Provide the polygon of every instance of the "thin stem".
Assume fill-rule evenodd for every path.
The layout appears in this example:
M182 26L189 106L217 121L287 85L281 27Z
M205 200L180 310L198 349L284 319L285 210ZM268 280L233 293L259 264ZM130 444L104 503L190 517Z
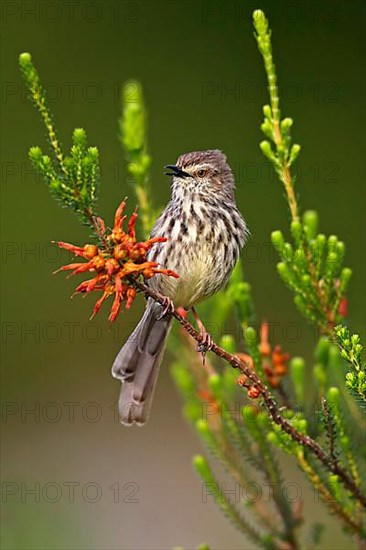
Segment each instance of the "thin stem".
M244 474L242 466L238 463L236 450L226 436L226 435L223 431L220 438L215 437L217 446L220 451L221 460L226 463L230 470L231 475L238 481L242 488L247 490L250 485ZM268 517L270 514L265 505L259 500L255 499L253 503L253 508L262 524L264 526L271 531L274 536L279 536L280 534L276 526L271 524ZM292 550L296 550L297 547L295 538L290 540L293 543Z
M284 141L281 129L281 116L279 104L279 97L276 70L272 53L271 36L266 18L263 12L257 10L254 14L254 24L257 34L255 35L260 53L262 54L268 83L268 90L270 98L271 112L271 119L273 130L273 140L276 146L278 156L281 166L281 173L280 177L285 189L291 214L292 220L299 221L298 207L294 189L294 184L288 161L288 148Z
M282 416L274 398L268 389L251 367L236 356L231 354L215 343L214 341L210 351L227 362L234 368L239 370L257 387L269 414L275 424L279 425L283 431L287 433L292 439L310 451L323 465L330 472L338 476L344 485L362 505L366 508L366 496L362 494L361 490L355 481L338 463L334 463L331 458L322 448L318 443L309 436L301 433L294 428L289 421ZM199 344L203 343L204 336L197 331L190 322L174 308L172 315L191 336ZM130 280L136 287L146 295L162 305L165 304L164 297L150 288L145 284L131 277Z
M339 502L337 502L328 489L322 482L319 476L305 458L301 452L297 456L299 464L310 480L312 484L322 495L324 503L337 515L342 518L345 524L355 533L359 534L361 526L355 522L353 518L344 510Z
M327 435L328 433L329 445L329 453L331 458L335 463L337 460L335 444L335 428L331 418L329 407L325 398L323 396L321 400L321 404L323 411L325 420Z
M273 499L277 509L282 519L284 527L284 538L291 546L291 548L296 549L298 548L298 543L295 530L298 522L294 517L292 507L284 496L281 488L282 482L280 473L275 459L272 455L269 445L266 440L266 436L263 432L259 432L257 437L260 438L261 443L260 444L262 459L265 466L265 471L268 481L273 488Z
M47 105L44 95L42 95L42 89L35 88L33 95L33 98L37 106L46 127L51 145L61 170L66 174L63 160L63 155L57 136L52 120L52 117Z
M19 62L25 80L30 92L30 95L40 114L46 128L50 142L60 169L66 174L63 155L52 119L51 113L47 104L45 91L41 84L38 73L33 64L31 56L29 53L24 53L20 55Z
M141 224L143 229L144 235L149 236L152 224L151 223L151 206L150 202L151 202L149 198L147 189L142 185L135 185L135 192L137 199L139 207L139 211L141 212Z
M211 492L216 502L221 509L239 530L249 537L254 543L263 548L265 548L261 534L257 532L255 528L248 522L246 518L242 516L232 502L227 498L222 489L217 482L206 460L202 457L198 456L194 461L197 470L202 480L210 486Z
M297 200L295 195L293 182L290 169L285 161L282 167L283 172L282 173L282 178L287 196L292 219L292 221L297 221L299 220ZM282 142L282 136L281 139Z
M332 312L329 308L327 303L327 299L319 281L316 272L315 266L312 259L307 240L305 238L303 241L303 245L307 260L309 271L310 276L311 284L319 301L320 308L318 308L321 315L323 315L327 323L321 322L320 327L322 334L326 334L331 335L333 331L334 323L334 316Z

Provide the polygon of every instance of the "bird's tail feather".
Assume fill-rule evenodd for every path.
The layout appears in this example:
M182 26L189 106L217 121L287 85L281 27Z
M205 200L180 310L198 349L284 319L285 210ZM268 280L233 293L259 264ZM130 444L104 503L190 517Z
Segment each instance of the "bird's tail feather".
M116 358L112 367L112 376L121 380L122 384L119 401L119 415L121 423L128 425L135 423L141 425L147 421L151 406L159 369L165 346L165 342L171 326L172 318L169 314L161 319L157 318L161 312L161 306L149 300L142 318L136 328L122 348Z

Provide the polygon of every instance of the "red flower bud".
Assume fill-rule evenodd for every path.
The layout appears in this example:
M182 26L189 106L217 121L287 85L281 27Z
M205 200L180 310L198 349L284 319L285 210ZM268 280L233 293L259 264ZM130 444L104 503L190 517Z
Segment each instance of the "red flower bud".
M259 394L260 396L260 391L258 387L254 385L252 385L248 390L247 394L249 398L254 399L258 398Z
M110 276L118 271L120 266L116 259L112 258L107 258L105 262L105 267L109 276Z
M247 385L247 378L244 374L240 376L239 376L237 380L237 384L242 387L246 387Z
M347 317L348 313L348 302L346 298L344 297L342 297L339 303L338 310L339 315L340 315L343 317Z
M91 259L97 255L98 253L98 249L96 245L92 245L88 244L83 247L84 254L83 254L86 259Z
M91 262L95 270L100 271L104 269L105 265L105 259L100 253L98 256L94 257L92 261Z

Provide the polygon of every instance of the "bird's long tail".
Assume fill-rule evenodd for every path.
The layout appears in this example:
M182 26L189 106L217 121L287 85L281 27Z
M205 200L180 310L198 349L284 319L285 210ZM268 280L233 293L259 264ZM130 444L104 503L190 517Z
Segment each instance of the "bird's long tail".
M118 354L112 367L112 376L121 380L122 384L119 401L119 415L121 423L128 425L136 424L141 425L147 421L151 406L159 369L165 346L165 342L169 332L172 320L171 314L159 319L162 307L150 300L147 305L143 316L136 328Z

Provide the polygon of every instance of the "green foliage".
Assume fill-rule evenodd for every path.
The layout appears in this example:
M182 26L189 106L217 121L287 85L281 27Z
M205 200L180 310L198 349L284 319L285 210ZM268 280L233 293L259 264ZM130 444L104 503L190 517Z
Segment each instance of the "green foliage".
M258 48L263 58L268 82L268 90L270 98L270 105L263 106L264 121L261 127L262 131L270 141L266 140L261 142L260 147L263 153L272 163L280 179L283 184L287 195L292 218L295 222L298 218L298 210L294 192L293 183L289 169L297 157L300 151L300 146L297 144L292 145L290 131L293 121L289 117L282 120L279 105L279 96L275 66L273 61L271 41L271 34L265 14L260 10L256 10L253 14L253 21Z
M152 160L147 151L147 115L143 99L142 88L140 84L136 81L129 81L125 85L122 91L122 113L119 123L119 138L125 152L128 163L127 169L138 200L142 225L145 236L148 237L156 217L153 212L149 179L149 172Z
M304 407L305 399L305 390L306 386L305 375L305 363L302 357L295 357L291 360L290 367L290 372L293 385L296 403L300 407Z
M326 402L326 416L327 430L330 441L330 444L332 444L331 440L334 439L338 443L341 450L347 455L350 450L350 442L349 438L346 434L345 427L343 423L340 399L340 393L338 388L334 387L330 387L327 392L326 401L324 400L324 404ZM331 454L336 458L336 448Z
M334 331L340 350L341 355L349 364L351 368L346 374L346 386L359 404L365 409L366 399L366 363L362 361L362 353L363 347L360 342L360 337L356 334L351 335L349 331L346 327L340 325L335 327Z
M250 399L238 384L238 372L216 358L208 357L204 367L189 338L174 331L169 342L169 350L174 356L172 375L183 399L185 415L214 459L219 462L243 495L239 504L231 502L208 461L200 455L194 458L194 465L203 482L203 487L239 530L258 547L281 550L296 550L301 547L299 528L304 521L300 502L291 503L282 489L286 478L277 459L283 453L296 462L324 503L346 530L362 544L365 537L364 521L359 497L362 445L357 445L360 428L360 414L355 401L364 403L366 399L366 368L361 358L362 348L359 337L340 325L334 329L340 351L329 339L333 326L345 316L345 294L352 270L342 266L346 246L334 236L326 237L318 231L318 215L313 210L300 214L291 168L300 151L300 145L291 143L292 118L281 118L277 81L268 23L263 13L259 9L253 13L256 40L266 69L270 104L264 106L262 130L267 138L259 146L273 164L285 191L291 217L289 230L291 242L279 231L272 232L272 242L280 257L278 272L281 278L292 290L297 307L309 321L319 326L323 334L316 345L313 365L296 356L290 361L288 388L270 382L266 367L271 352L263 352L261 336L254 327L255 312L250 285L244 278L240 262L236 267L227 288L205 304L205 318L211 319L220 330L220 344L233 354L245 351L255 371L273 399L273 406L300 440L293 437L273 417L260 400ZM93 218L99 183L98 150L87 146L84 129L75 129L70 154L66 157L61 149L38 75L29 54L21 54L19 63L31 96L44 122L52 149L52 159L35 146L30 151L31 162L43 176L55 198L63 205L72 209L87 224ZM143 230L148 235L156 217L149 185L150 157L147 146L147 115L140 83L129 81L122 91L122 114L119 124L119 136L128 162L127 169L139 203ZM273 488L273 499L253 499L253 485L261 487L261 481ZM319 544L323 526L316 524L310 534L310 548ZM347 489L337 467L347 470L356 489ZM304 445L312 436L317 446L314 454ZM326 457L322 467L317 460L319 450ZM229 332L234 324L240 327L240 335ZM350 369L344 378L344 360L349 363ZM240 385L247 389L246 380L240 379Z
M234 304L237 311L238 318L240 319L244 329L253 321L255 316L254 307L251 295L251 288L248 282L244 280L242 272L242 265L239 260L235 267L231 276L227 292L228 299Z
M318 324L325 333L345 314L339 310L340 302L344 297L351 274L351 269L342 267L345 250L344 243L333 235L327 238L322 234L317 234L318 217L316 211L306 211L300 221L299 208L294 188L294 180L290 169L300 152L300 145L292 143L290 131L294 121L290 118L281 119L276 71L272 56L271 35L266 17L262 11L256 10L253 15L255 34L259 50L263 57L268 83L270 105L263 106L264 120L261 128L268 140L262 141L260 147L264 155L270 160L284 187L292 219L291 228L293 244L286 241L282 233L277 230L272 233L272 242L282 261L276 266L280 277L293 291L295 304L300 311L310 322Z
M322 399L322 413L320 416L327 436L329 448L329 455L332 461L335 462L337 461L339 453L337 446L338 441L338 429L340 422L340 417L338 408L335 408L332 404L333 399L332 398L333 393L331 387L328 391L328 401L324 396Z
M264 412L258 413L256 408L251 405L242 406L243 401L238 395L235 375L228 366L220 373L216 372L203 379L193 363L194 352L189 349L190 360L185 357L179 366L176 361L173 370L173 375L184 400L185 415L195 427L200 437L212 456L219 461L231 477L230 488L235 484L239 493L243 495L243 503L247 507L245 524L239 528L246 533L252 524L248 522L251 515L259 527L264 527L265 531L256 542L262 548L277 548L278 540L294 541L294 530L299 522L283 492L283 478L270 440L267 436L267 432L276 428ZM223 491L224 486L213 474L205 459L199 472L203 480L211 488L215 500L233 522L238 525L237 509L232 513L232 507L226 508L228 496ZM257 491L263 491L268 486L274 496L265 504L258 497ZM291 439L284 433L287 445L291 445ZM279 518L272 523L268 518ZM264 484L259 484L261 477Z
M171 372L176 385L179 389L184 400L184 405L183 412L186 419L191 422L194 423L202 417L202 403L196 393L196 382L193 375L186 367L185 362L176 360L171 367Z
M271 104L263 108L265 118L262 129L269 141L262 142L261 149L272 162L284 187L292 218L290 229L293 243L287 242L280 231L273 232L272 241L282 260L277 269L283 281L293 290L297 307L308 320L318 325L324 333L330 334L333 324L345 314L340 309L352 271L343 267L345 245L334 236L327 238L318 232L318 217L316 212L307 210L301 218L290 169L300 151L300 146L291 142L290 129L293 121L288 118L281 120L280 115L277 82L272 56L269 30L265 17L261 12L255 12L254 17L258 45L264 59L268 79ZM360 521L352 519L358 512L338 476L324 472L305 454L301 444L296 442L263 412L258 413L252 405L246 405L239 416L235 413L238 396L234 388L235 380L224 379L228 369L224 368L222 374L210 375L207 385L213 395L209 404L204 404L204 409L210 413L206 421L196 417L194 422L203 441L209 450L244 487L246 479L253 479L254 474L242 469L243 460L275 485L281 487L282 475L276 460L273 447L293 457L332 513L338 516L349 531L364 536ZM308 388L305 363L301 357L291 360L290 371L295 406L285 408L283 414L288 423L304 437L309 437L310 430L327 439L329 463L338 461L351 472L354 480L359 484L356 450L351 448L343 419L344 413L335 399L336 388L330 386L330 372L340 370L339 358L328 340L321 336L315 351L315 363L311 373L312 388ZM232 276L226 295L235 309L243 330L246 345L257 374L265 381L257 333L253 326L254 308L249 285L243 278L241 267L237 266ZM294 546L297 536L295 532L303 519L278 491L274 496L277 513L282 519L281 539ZM193 368L190 390L184 394L185 406L197 411L197 389L202 383L202 377L198 377ZM309 389L314 400L324 403L321 422L314 415L314 404L309 399ZM312 544L319 544L323 526L316 524L311 533ZM235 350L235 339L228 337L222 339L232 354ZM276 548L276 532L267 524L270 539ZM252 511L260 525L263 518L254 507ZM355 422L350 410L349 426ZM272 512L266 511L267 519Z
M51 148L52 158L44 154L40 147L31 147L29 151L29 158L36 171L40 173L54 197L61 205L74 211L83 222L92 226L92 219L95 214L95 208L98 197L100 178L99 153L97 147L87 147L87 141L86 132L81 128L76 128L73 133L72 140L72 145L69 155L65 156L62 151L52 119L52 116L47 104L45 92L40 82L39 76L29 53L22 53L19 57L19 65L24 79L28 88L30 96L41 116L44 123Z
M328 331L333 324L341 319L345 313L340 310L340 304L344 297L352 273L350 269L342 266L345 250L345 244L333 235L327 238L322 234L317 233L318 224L316 211L309 211L304 213L302 223L298 220L291 223L291 232L294 239L293 245L286 241L281 231L274 231L271 236L272 242L281 259L277 266L278 273L286 285L293 290L295 303L301 313L311 322L319 325L324 332Z
M211 494L217 504L224 513L237 528L245 534L255 543L262 547L265 547L259 534L238 512L234 506L230 501L213 474L206 459L201 455L196 455L193 460L193 464L204 484L203 492L206 491L206 494Z
M253 361L253 366L255 370L262 380L262 381L266 381L266 377L262 367L262 359L259 348L259 344L257 332L251 325L246 330L244 334L248 348L249 354Z

